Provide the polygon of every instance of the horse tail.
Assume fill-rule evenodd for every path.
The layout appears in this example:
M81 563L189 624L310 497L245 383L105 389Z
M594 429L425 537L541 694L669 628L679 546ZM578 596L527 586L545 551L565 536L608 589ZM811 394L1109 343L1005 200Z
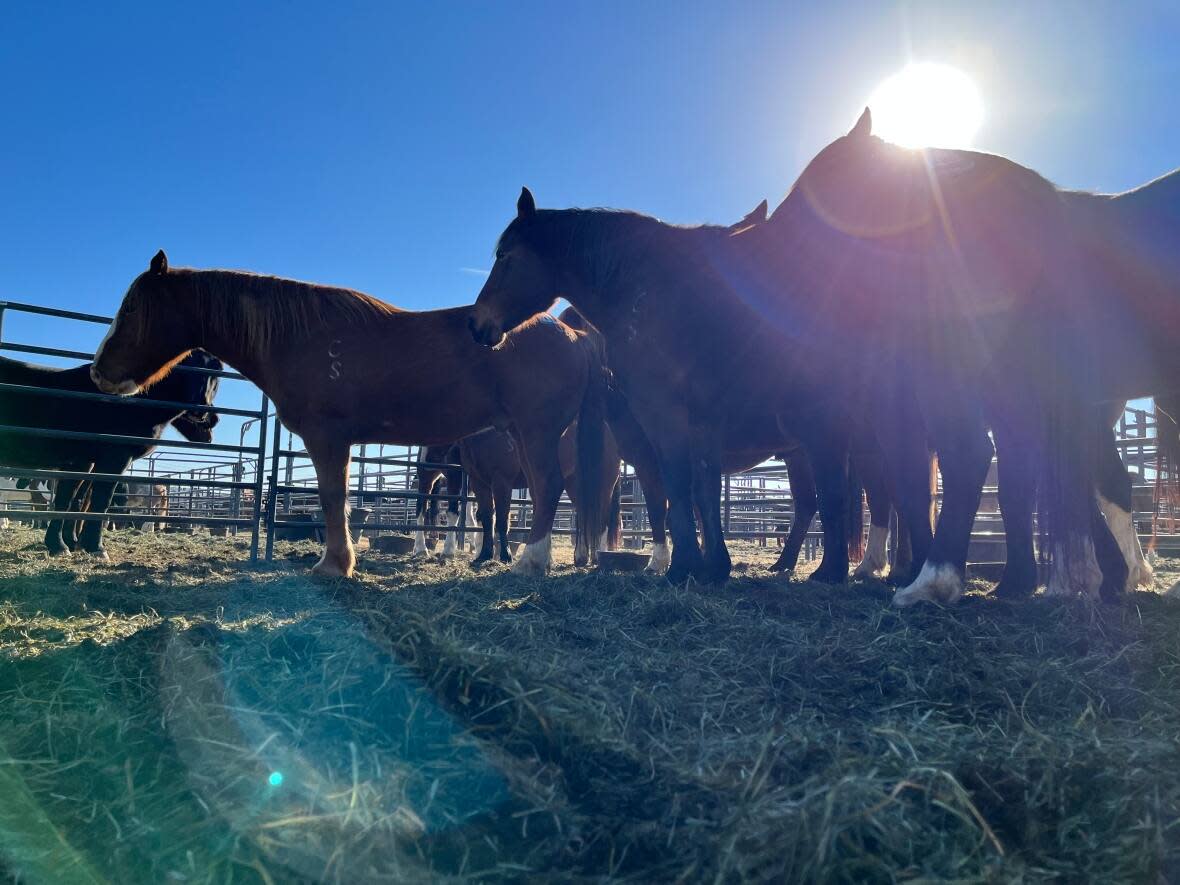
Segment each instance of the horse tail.
M622 525L621 514L621 496L622 482L619 478L614 485L612 493L606 528L607 534L606 540L609 549L616 549L620 546Z
M846 540L849 560L855 562L864 558L864 532L863 528L864 510L864 499L862 485L856 472L851 458L849 458L846 479Z
M607 515L602 512L603 505L600 483L603 472L606 418L607 375L601 349L590 336L582 335L580 341L587 354L587 380L579 410L576 443L576 480L581 511L577 515L575 544L589 552L592 558L596 553Z

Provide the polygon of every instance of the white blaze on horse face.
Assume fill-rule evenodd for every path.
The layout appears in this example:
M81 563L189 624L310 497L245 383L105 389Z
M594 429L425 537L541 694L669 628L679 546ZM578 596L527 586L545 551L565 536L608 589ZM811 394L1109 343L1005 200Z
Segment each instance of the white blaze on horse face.
M123 396L133 395L139 392L140 388L138 384L130 378L117 382L113 382L100 375L96 368L106 345L116 331L118 320L117 314L95 353L94 360L91 365L90 372L91 379L100 390L105 393Z
M853 578L870 577L876 578L883 576L888 568L887 549L888 527L881 527L874 525L870 525L869 534L865 555L853 574Z
M1114 503L1098 495L1099 506L1106 519L1109 529L1115 538L1128 566L1128 574L1126 589L1130 591L1141 587L1150 588L1153 583L1153 569L1144 556L1131 514Z
M963 580L952 565L945 563L936 564L926 561L917 579L907 587L896 592L893 598L893 604L902 608L921 602L933 602L941 604L950 604L955 602L963 595Z
M547 535L538 541L526 545L524 550L511 568L512 572L523 575L536 576L544 576L550 564L551 535Z
M651 555L649 561L644 570L647 574L663 574L669 568L671 551L669 542L666 540L662 542L653 544Z
M1070 597L1078 595L1096 599L1103 580L1102 573L1098 565L1092 539L1088 536L1081 539L1070 539L1067 543L1055 545L1052 572L1044 594L1050 597Z

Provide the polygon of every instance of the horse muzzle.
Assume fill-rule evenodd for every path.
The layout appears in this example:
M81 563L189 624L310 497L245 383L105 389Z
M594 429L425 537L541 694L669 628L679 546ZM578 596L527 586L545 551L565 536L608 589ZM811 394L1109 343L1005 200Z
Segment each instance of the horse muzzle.
M474 341L478 344L488 347L495 347L503 340L504 334L497 324L489 322L480 322L473 316L468 318L467 325Z
M109 381L98 372L96 366L92 364L90 370L90 377L97 388L104 393L125 396L133 395L139 391L139 385L131 379L127 379L118 383Z

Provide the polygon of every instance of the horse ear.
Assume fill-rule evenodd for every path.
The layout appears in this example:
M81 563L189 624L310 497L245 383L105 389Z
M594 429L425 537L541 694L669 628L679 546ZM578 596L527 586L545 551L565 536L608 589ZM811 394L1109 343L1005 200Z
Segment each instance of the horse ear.
M157 274L163 274L168 272L168 260L165 253L161 248L152 259L149 268L150 272Z
M872 135L872 120L870 108L866 107L855 125L848 135L853 138L866 138Z
M534 198L530 190L527 187L523 187L517 204L518 219L526 219L532 217L536 212L536 206Z
M768 210L768 202L764 198L746 217L745 221L754 224L761 224L767 220Z

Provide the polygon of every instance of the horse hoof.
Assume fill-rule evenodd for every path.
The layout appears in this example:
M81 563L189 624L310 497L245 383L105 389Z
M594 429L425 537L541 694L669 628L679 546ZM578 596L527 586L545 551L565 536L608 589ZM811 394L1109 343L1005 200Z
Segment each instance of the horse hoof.
M1036 586L1035 581L1010 579L1005 577L996 585L995 594L998 598L1013 600L1020 600L1030 598L1035 592Z
M845 583L848 579L846 571L842 573L839 569L822 567L808 577L809 580L827 584L832 584L836 585Z
M666 580L674 586L685 586L691 573L688 568L674 566L669 568L666 574Z
M491 561L492 557L489 555L485 556L481 555L470 561L471 567L477 567Z
M50 556L67 556L73 552L70 548L63 545L60 547L51 547L47 546L47 551Z
M498 558L501 563L506 564L511 564L512 560L512 557L510 553L502 553Z
M109 562L110 560L109 556L103 547L94 550L88 549L84 551L88 556L101 562Z
M320 578L346 578L351 576L352 572L351 568L347 570L340 567L336 562L322 560L310 569L313 575Z
M941 604L951 604L959 599L963 591L963 580L955 568L948 564L933 565L926 563L918 577L913 583L895 593L893 599L893 606L906 607L922 602L933 602Z

